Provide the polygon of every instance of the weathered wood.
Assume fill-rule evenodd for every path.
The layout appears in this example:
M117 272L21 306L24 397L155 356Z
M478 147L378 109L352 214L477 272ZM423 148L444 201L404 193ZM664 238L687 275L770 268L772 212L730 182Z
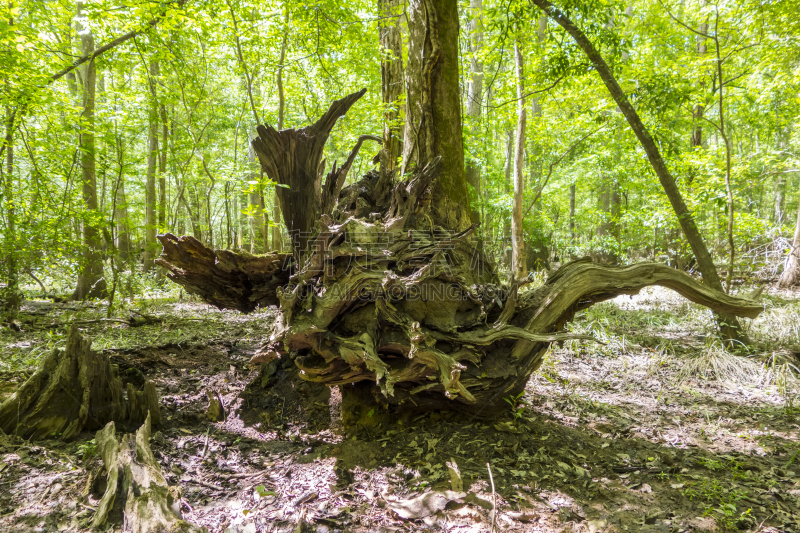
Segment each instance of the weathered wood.
M110 422L96 434L95 442L106 472L106 489L98 504L92 524L93 528L100 528L111 522L116 510L122 510L123 516L122 530L131 533L149 533L153 532L170 533L198 531L197 527L183 520L180 511L180 490L168 485L150 448L151 420L148 415L141 427L133 434L126 434L117 440L114 423Z
M150 414L155 425L162 425L158 397L152 382L145 381L140 391L131 383L126 384L127 399L123 393L123 380L120 376L117 365L112 365L106 355L91 350L91 342L82 338L77 328L74 324L68 332L65 350L56 350L44 359L37 370L20 388L17 392L0 405L0 428L4 433L17 435L27 439L58 438L66 441L84 430L96 430L112 420L125 426L131 425L138 426Z
M291 254L275 252L265 255L252 255L242 251L237 253L225 250L211 251L196 239L190 236L179 237L169 233L157 236L163 246L162 254L155 262L167 269L167 277L185 287L188 292L198 295L206 301L220 308L238 309L244 312L250 312L261 306L278 305L276 290L288 282L295 262Z
M303 128L278 131L269 125L259 125L257 129L258 137L252 141L253 148L266 175L281 186L276 188L276 196L286 225L291 235L295 257L300 258L308 252L308 242L311 236L319 214L322 175L324 170L323 151L329 135L339 118L347 113L351 106L366 93L366 88L341 99L334 101L326 113L315 123Z
M378 142L383 142L380 137L369 135L361 135L344 164L337 169L336 162L326 177L326 180L321 192L319 211L320 214L331 214L333 208L336 204L348 173L365 140L370 140Z

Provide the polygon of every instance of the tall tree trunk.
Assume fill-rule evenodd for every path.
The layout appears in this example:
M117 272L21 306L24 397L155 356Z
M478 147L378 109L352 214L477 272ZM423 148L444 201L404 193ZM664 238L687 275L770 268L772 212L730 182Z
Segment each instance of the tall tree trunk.
M400 27L400 19L402 12L401 0L379 0L379 16L381 20L379 31L379 39L382 53L381 70L381 77L382 99L384 110L383 142L388 154L388 171L394 171L397 167L397 161L402 152L402 133L398 122L400 115L400 101L404 91L402 52L402 37Z
M470 0L470 43L471 55L469 84L467 100L467 114L471 119L470 126L475 139L480 133L480 121L483 99L483 81L484 75L481 57L483 45L483 0ZM466 181L476 191L476 198L481 199L481 179L480 170L474 159L468 157L466 164ZM480 212L475 208L472 213L472 222L480 222Z
M784 270L779 279L779 286L782 288L788 288L800 284L800 195L799 195L797 216L792 248L786 260Z
M602 178L603 182L600 187L598 193L598 200L597 205L598 209L602 214L598 222L595 232L598 237L602 237L608 234L610 213L610 188L607 182L608 178Z
M512 245L512 273L515 279L519 280L526 276L526 254L523 227L524 153L526 134L526 111L524 73L524 61L521 48L521 44L518 37L514 44L517 93L517 110L516 145L514 157L514 186L513 205L511 221Z
M574 241L576 237L575 226L575 213L576 191L576 184L573 182L570 186L569 214L569 216L570 241Z
M159 158L159 174L158 187L159 191L158 210L158 229L160 233L166 230L166 174L169 132L168 123L168 118L165 105L161 103L160 112L162 128L160 157Z
M786 173L777 173L775 184L775 188L773 212L773 221L779 228L783 223L785 215L784 209L785 205L786 181ZM776 151L780 151L782 147L782 129L780 124L776 105L776 124L775 145Z
M157 228L156 172L159 158L158 135L158 107L156 91L156 82L159 72L159 62L153 58L150 63L149 81L150 101L148 136L148 152L145 193L145 242L143 262L145 272L154 269L154 261L158 245L156 240Z
M116 194L114 210L114 217L116 225L116 246L119 256L121 262L126 263L131 259L130 254L131 250L129 222L128 217L127 200L124 175L120 172L116 189Z
M718 28L718 21L719 15L717 6L717 14L714 37L717 74L719 80L718 97L719 132L725 144L726 167L725 172L725 180L727 199L727 219L726 230L729 252L729 261L725 291L730 292L734 268L735 252L734 234L735 212L735 207L732 180L731 143L725 125L723 100L724 96L723 59L721 55Z
M250 217L251 244L250 249L250 253L258 253L266 251L263 240L261 229L264 225L263 207L261 201L261 195L259 191L254 189L249 194L249 207L254 211L254 215Z
M291 20L289 8L285 6L283 39L281 47L280 58L280 62L277 74L277 84L279 100L278 121L277 128L279 132L284 128L285 114L285 97L283 85L283 67L285 60L288 44L288 38ZM277 194L273 194L273 205L272 216L273 222L272 237L273 249L280 251L283 249L282 234L282 219L280 207L277 197Z
M266 207L266 193L265 188L261 185L259 194L259 198L262 215L262 225L261 227L263 239L263 249L264 253L268 253L270 250L269 242L270 228L270 223L269 214Z
M617 81L608 65L583 32L561 11L556 8L547 0L530 0L538 7L567 31L586 54L622 112L642 146L670 202L697 261L698 267L706 284L716 290L723 291L722 283L707 247L699 231L694 218L685 202L674 178L669 171L655 142ZM724 340L736 340L742 342L748 342L735 316L726 314L718 314L717 319Z
M512 188L512 174L514 163L514 152L515 148L514 141L514 131L510 129L506 131L506 154L503 187L503 191L505 195L511 194ZM512 235L510 218L503 217L503 224L502 247L501 253L504 264L513 270L512 265L512 256L511 245Z
M433 187L432 216L434 223L449 229L461 230L471 225L469 199L465 173L459 83L458 40L458 0L410 0L408 8L409 58L406 74L407 108L403 153L403 175L415 168L421 170L436 157L440 155L439 176Z
M103 271L100 233L95 225L97 218L97 196L95 162L95 109L96 65L94 59L85 63L82 68L83 89L82 93L83 109L81 119L80 156L82 179L82 195L88 215L83 224L83 253L81 269L78 277L77 286L72 296L72 300L83 300L87 298L106 298L106 282ZM93 54L95 48L93 34L89 28L83 28L76 24L80 36L83 55ZM78 21L82 19L82 1L77 6Z
M773 221L779 228L783 223L785 214L784 209L785 203L786 175L782 173L777 175L774 186L774 198Z
M692 111L693 117L693 127L691 139L691 147L701 147L703 144L703 131L702 124L705 107L704 101L695 105ZM698 55L702 57L707 53L706 37L702 35L696 35L696 47ZM702 97L705 98L705 80L702 76L699 85L699 91ZM701 23L698 29L702 34L707 34L708 30L708 23ZM690 184L693 177L692 173L689 173L688 179ZM703 0L702 5L705 6L707 1Z
M619 245L621 237L621 216L622 212L621 193L619 181L615 179L612 184L610 203L610 231Z
M3 245L5 249L3 255L5 259L5 278L7 285L8 294L6 299L12 303L8 307L14 310L19 307L18 290L18 276L16 234L16 212L14 196L13 172L14 166L13 135L13 122L11 109L6 108L6 130L4 140L4 146L6 154L5 172L0 164L0 178L3 184L3 200L6 218L6 228Z
M530 178L529 181L531 187L536 187L537 169L541 170L542 164L541 160L537 161L539 154L535 136L531 134L531 147L529 155ZM537 37L538 49L540 53L544 54L543 46L546 36L548 18L545 14L538 18L537 31ZM542 114L542 109L539 94L534 94L531 98L531 129L535 128Z

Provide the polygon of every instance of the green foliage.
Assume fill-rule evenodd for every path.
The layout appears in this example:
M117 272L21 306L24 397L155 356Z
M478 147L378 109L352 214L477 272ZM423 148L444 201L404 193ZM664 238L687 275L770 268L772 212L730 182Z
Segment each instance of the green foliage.
M97 451L95 439L92 439L80 444L77 449L77 453L85 463L95 456Z
M80 53L74 4L24 1L0 5L0 152L12 152L11 170L5 160L0 179L0 257L12 259L0 267L3 286L39 291L38 278L49 293L70 293L82 261L81 225L100 227L105 273L130 298L146 289L138 263L145 246L146 180L152 123L158 136L156 180L164 179L163 214L156 231L191 234L213 248L243 248L257 253L275 247L284 224L274 216L275 184L260 172L249 146L257 120L276 125L280 117L279 79L283 91L283 127L301 127L317 119L332 100L366 86L368 94L341 120L326 146L326 162L343 161L359 134L381 134L385 106L397 107L403 122L404 101L382 104L380 60L389 54L379 46L375 4L364 0L342 3L329 0L192 2L86 3L80 18L99 47L133 30L141 33L97 57L96 164L98 207L90 210L83 202L78 137L88 131L82 116L83 66L53 80ZM754 266L746 252L792 236L800 175L800 133L796 125L800 110L800 31L796 0L764 4L743 1L725 4L565 0L559 4L599 49L657 142L714 256L726 255L725 149L716 129L719 124L719 86L713 41L706 39L707 54L698 53L698 27L720 38L725 80L723 109L732 150L732 182L736 215L734 238L742 271ZM586 57L562 28L551 21L540 35L541 15L530 2L486 0L479 15L461 1L461 92L466 96L475 64L483 67L481 117L464 116L465 159L480 171L480 193L473 188L471 203L482 214L481 237L500 264L507 249L512 200L506 172L508 137L515 129L517 93L512 53L515 38L523 45L528 113L525 162L524 229L527 240L553 261L586 255L623 262L651 259L686 266L691 259L673 211L629 127ZM373 151L362 150L348 179L354 180L372 167ZM471 39L480 15L483 35L480 47ZM702 127L702 145L692 146L691 135ZM570 185L575 185L574 213L570 213ZM780 255L768 267L779 269Z
M731 488L731 484L727 482L721 482L718 477L704 477L697 482L689 484L683 491L685 496L692 500L698 500L704 508L704 516L710 516L714 518L721 529L728 531L739 529L743 526L750 525L752 508L742 506L742 502L748 498L748 491L743 488ZM730 476L734 483L748 478L748 471L744 470L742 463L734 459L728 459L726 463L714 459L700 460L699 465L704 467L716 473L724 473Z
M503 400L510 405L514 423L517 424L522 417L526 406L522 397L525 395L525 390L516 395L509 395L508 397L504 397Z

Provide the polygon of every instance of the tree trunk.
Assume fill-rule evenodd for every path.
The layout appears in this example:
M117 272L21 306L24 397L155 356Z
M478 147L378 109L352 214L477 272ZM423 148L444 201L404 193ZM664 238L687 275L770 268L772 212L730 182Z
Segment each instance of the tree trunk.
M514 131L510 129L506 133L506 156L504 172L504 183L503 181L504 193L507 195L511 194L513 185L511 177L514 164L514 155L515 151L514 138ZM503 222L503 229L501 254L504 264L513 272L512 260L513 256L511 242L512 238L511 217L508 218L504 217ZM512 218L513 216L513 207L512 209Z
M576 184L573 182L570 186L569 214L570 240L574 242L576 238L575 225L575 213L576 191Z
M531 135L531 147L529 155L530 177L529 182L531 187L536 187L537 165L541 171L542 164L540 151L537 146L535 135ZM538 127L542 112L542 107L540 101L540 97L537 93L531 96L531 131ZM540 53L544 53L543 45L545 41L547 28L547 23L548 19L546 15L542 15L538 20L537 33L537 42Z
M7 286L6 291L2 294L5 308L11 312L18 310L21 303L21 297L19 293L18 270L17 263L16 212L14 194L13 172L14 168L13 127L10 109L6 108L6 130L4 138L4 146L6 154L5 172L0 162L0 178L3 184L2 197L6 221L6 230L4 234L4 249L3 254L5 258L5 278Z
M284 64L288 45L288 37L290 30L290 13L288 5L285 6L283 36L280 55L280 62L277 73L277 83L279 102L278 119L277 130L282 131L284 127L285 113L285 97L283 83ZM273 193L272 221L273 219L272 238L273 248L278 251L283 251L283 246L282 229L281 212L278 198L277 189Z
M785 262L784 270L779 279L779 286L782 288L788 288L800 284L800 198L798 201L798 208L795 231L791 250Z
M774 209L773 210L773 220L777 227L781 227L784 221L785 213L784 209L785 207L786 183L786 173L781 172L777 174L775 182ZM781 128L778 114L776 109L776 134L775 143L776 151L780 151L782 147Z
M777 227L783 226L784 218L784 213L786 181L786 175L781 173L776 178L774 186L774 198L773 221Z
M735 204L732 181L731 144L729 137L726 131L723 102L724 96L723 59L721 55L718 28L718 11L715 26L714 41L715 45L717 74L719 82L718 95L719 132L725 144L726 165L725 170L725 180L727 199L727 216L726 233L729 251L729 262L725 285L726 291L730 292L734 269L735 251L734 235L735 213Z
M159 170L158 191L159 195L158 206L158 232L166 231L166 212L167 208L166 199L166 179L167 159L169 134L168 121L165 105L161 103L160 111L162 127L161 144L161 148L159 160Z
M459 83L457 0L411 0L408 7L409 59L406 72L407 106L403 153L403 174L413 171L420 172L437 156L441 157L440 177L434 184L432 214L433 223L448 229L462 230L470 225L470 205L465 173Z
M471 53L469 83L467 101L467 114L471 119L469 125L472 131L473 138L477 137L481 131L480 124L480 118L482 113L483 95L483 63L480 56L483 48L483 0L470 0L470 49ZM473 157L468 157L465 170L467 183L475 190L476 197L480 202L481 196L481 180L480 169ZM471 219L473 223L480 221L480 213L477 209L473 209Z
M526 135L526 112L524 74L524 62L519 38L516 38L514 47L516 72L517 104L517 111L516 144L514 158L514 166L513 205L511 221L512 247L512 276L519 281L527 275L526 260L526 253L523 226L524 174L524 154Z
M601 214L595 232L598 237L602 237L608 234L610 211L610 195L609 186L607 182L608 178L603 177L603 182L599 188L597 207Z
M97 196L95 162L95 104L96 70L95 60L91 59L83 68L83 85L82 89L83 109L81 117L80 152L82 183L82 195L88 215L83 223L83 257L76 288L71 297L74 300L83 300L87 298L103 298L107 296L106 281L104 276L101 252L101 238L95 222L97 213ZM78 28L84 56L91 54L95 51L94 39L90 28ZM78 20L82 18L82 1L77 4Z
M381 20L379 30L379 39L382 55L381 74L382 101L384 108L383 143L384 148L387 152L387 171L394 172L398 166L397 162L402 153L402 136L401 127L399 123L401 98L404 93L402 37L400 27L400 20L402 13L401 1L397 0L379 0L378 10Z
M640 263L625 267L603 267L584 260L565 264L541 287L518 298L498 285L490 264L474 260L480 251L466 241L474 226L464 232L431 237L429 232L411 229L427 215L417 200L433 179L429 170L397 184L383 222L373 223L353 218L353 211L341 212L334 223L324 225L314 253L289 286L292 269L280 267L286 253L255 257L207 249L190 237L160 236L165 250L158 262L170 270L168 277L215 305L250 312L257 306L280 304L282 315L276 331L261 350L261 361L292 356L304 379L334 386L365 381L378 401L411 409L461 409L489 416L504 406L503 397L520 393L552 342L586 337L562 333L564 324L580 310L622 294L634 294L647 285L670 287L689 299L720 312L756 317L763 309L761 304L721 293L664 264ZM431 268L446 249L457 271ZM358 251L353 245L365 246L379 235L387 247L371 245ZM324 292L310 290L325 277ZM365 177L358 185L366 188L372 178ZM355 242L347 244L345 234Z
M159 158L158 133L158 106L156 89L159 72L159 62L153 58L150 63L148 80L150 99L150 106L148 122L148 151L145 193L145 242L143 262L145 272L154 269L154 260L156 252L157 216L156 173L158 168Z
M116 224L116 246L119 256L119 260L126 264L131 258L130 234L125 183L123 172L120 172L117 182L114 213L114 217Z
M704 101L695 105L692 110L693 120L693 126L691 140L691 147L699 147L703 146L703 131L702 124L705 107ZM696 47L698 55L703 56L707 53L706 37L702 35L696 35ZM701 77L698 85L700 94L705 98L705 79ZM702 34L707 34L708 30L708 23L701 23L698 29ZM690 184L694 175L690 172L688 176L688 180ZM702 5L705 6L707 1L703 0Z
M698 229L693 216L686 205L676 181L669 171L656 144L614 76L607 63L580 29L562 12L556 8L547 0L530 0L570 34L590 60L625 117L643 148L670 202L697 261L698 269L702 274L704 282L716 290L722 291L722 283L707 247ZM719 315L717 321L724 341L734 340L747 344L748 341L735 316Z

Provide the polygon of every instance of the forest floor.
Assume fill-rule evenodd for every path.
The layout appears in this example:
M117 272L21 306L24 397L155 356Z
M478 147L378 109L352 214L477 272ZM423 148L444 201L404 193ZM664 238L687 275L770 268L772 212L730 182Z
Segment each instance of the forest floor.
M194 302L143 300L133 309L164 321L134 328L121 322L100 322L106 311L101 307L28 300L14 328L0 328L0 401L10 395L32 372L39 357L63 343L68 321L79 321L84 335L122 367L136 367L157 384L165 421L150 441L169 483L181 487L184 518L213 532L316 531L486 531L665 532L739 530L766 532L800 531L800 402L797 383L787 364L800 365L800 293L765 294L766 313L746 326L759 351L752 358L732 357L714 343L709 313L666 291L652 288L635 297L619 298L581 313L571 327L577 331L591 331L606 344L575 341L553 349L521 398L510 398L506 416L493 419L440 413L392 418L370 411L354 426L343 427L341 392L297 380L291 365L274 373L248 367L249 360L274 323L274 309L243 316ZM0 532L86 531L99 498L87 485L88 474L102 465L94 450L94 435L87 433L69 444L54 440L27 442L0 435ZM208 391L219 393L228 416L224 422L207 421ZM464 488L453 481L447 462L457 466Z

